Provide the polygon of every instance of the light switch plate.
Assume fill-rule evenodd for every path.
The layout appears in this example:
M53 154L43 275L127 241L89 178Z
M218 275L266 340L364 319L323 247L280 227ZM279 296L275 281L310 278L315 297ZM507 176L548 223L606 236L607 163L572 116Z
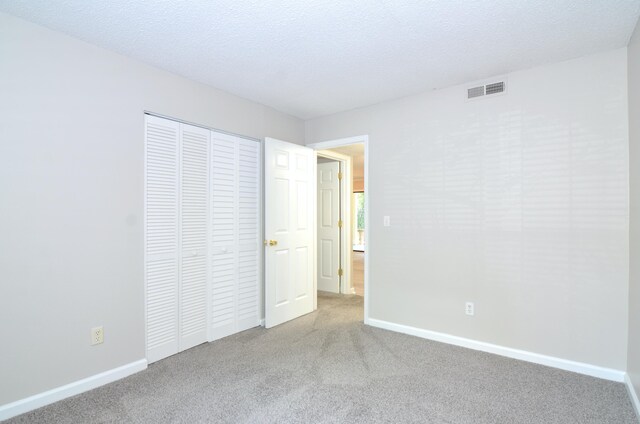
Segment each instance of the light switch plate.
M466 302L465 305L465 311L466 315L473 316L474 314L474 303L472 302Z

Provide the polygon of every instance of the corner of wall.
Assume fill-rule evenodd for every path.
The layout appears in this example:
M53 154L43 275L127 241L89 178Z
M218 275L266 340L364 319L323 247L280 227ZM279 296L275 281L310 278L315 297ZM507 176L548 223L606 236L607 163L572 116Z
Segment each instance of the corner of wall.
M627 67L629 132L629 258L639 257L640 253L640 197L637 193L640 188L640 123L638 118L640 114L640 20L631 38L627 50ZM627 374L625 380L632 402L636 410L636 414L640 417L640 404L638 397L640 390L640 262L629 260L628 323Z

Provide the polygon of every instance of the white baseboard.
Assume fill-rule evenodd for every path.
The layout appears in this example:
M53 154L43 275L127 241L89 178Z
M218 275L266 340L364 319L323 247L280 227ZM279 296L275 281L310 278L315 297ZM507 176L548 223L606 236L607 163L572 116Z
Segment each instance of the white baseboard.
M626 374L624 371L563 359L497 345L451 335L399 324L397 324L377 319L369 318L366 324L376 327L440 342L490 353L511 358L539 364L608 380L619 382L623 382Z
M113 382L143 370L147 368L147 359L142 359L71 383L4 405L0 405L0 421L22 414L41 407Z
M640 420L640 401L634 387L630 377L626 372L625 374L624 381L626 385L631 401L635 410L637 419Z

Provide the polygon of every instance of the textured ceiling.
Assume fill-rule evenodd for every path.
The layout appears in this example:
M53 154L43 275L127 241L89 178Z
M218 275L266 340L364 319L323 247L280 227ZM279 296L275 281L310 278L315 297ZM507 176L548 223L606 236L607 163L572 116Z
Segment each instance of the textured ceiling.
M193 0L138 1L124 0L0 0L0 10L118 52L194 80L199 81L305 119L372 104L422 91L480 79L538 65L567 59L626 45L639 15L640 0L353 0Z

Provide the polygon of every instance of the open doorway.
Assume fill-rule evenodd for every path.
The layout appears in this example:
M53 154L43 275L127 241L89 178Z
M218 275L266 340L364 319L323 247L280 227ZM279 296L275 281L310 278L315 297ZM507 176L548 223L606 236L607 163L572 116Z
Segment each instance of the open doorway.
M352 202L354 206L353 211L353 217L352 219L355 224L352 229L353 232L352 237L352 247L353 251L361 252L364 253L366 241L364 234L365 227L364 224L364 212L365 200L364 191L359 191L354 187L352 197Z
M355 191L360 188L354 185L352 196L353 212L352 223L353 221L352 232L352 273L353 291L355 295L364 296L364 267L366 243L365 232L365 194L362 186L362 191Z
M366 182L366 136L320 143L309 146L315 149L318 159L318 222L317 245L318 250L317 271L318 290L326 290L322 281L329 273L331 261L327 259L327 254L336 252L328 247L333 243L327 240L328 218L338 213L341 232L340 241L340 273L341 280L339 293L364 296L365 322L368 316L366 282L368 278L366 271L368 253L367 203ZM327 185L330 181L330 168L335 170L339 167L342 178L340 185L340 198L339 212L328 213L328 205L336 204L327 200L333 195L335 200L339 198L333 194L331 185ZM337 290L328 290L337 294ZM334 282L332 287L338 286Z

